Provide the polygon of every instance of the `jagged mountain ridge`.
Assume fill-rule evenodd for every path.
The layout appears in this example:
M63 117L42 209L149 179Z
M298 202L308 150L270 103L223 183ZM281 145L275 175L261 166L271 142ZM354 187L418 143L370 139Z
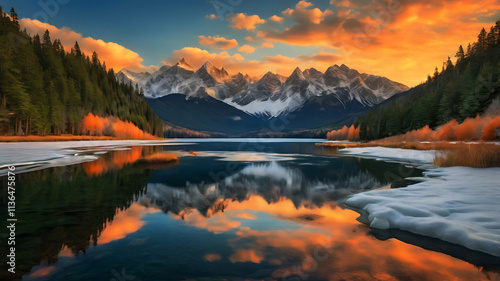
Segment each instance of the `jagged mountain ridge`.
M321 100L321 97L332 95L344 107L351 102L359 103L364 107L372 107L400 92L406 91L408 87L384 77L361 73L344 65L333 65L323 73L313 68L302 70L297 67L288 78L271 72L266 73L261 79L255 79L241 73L232 76L223 68L218 68L208 61L197 71L183 58L173 66L164 66L154 73L137 73L124 69L118 72L117 76L121 81L135 83L144 90L145 97L155 99L171 94L183 94L187 98L202 97L207 95L224 102L251 115L269 118L287 114L299 110L311 100Z

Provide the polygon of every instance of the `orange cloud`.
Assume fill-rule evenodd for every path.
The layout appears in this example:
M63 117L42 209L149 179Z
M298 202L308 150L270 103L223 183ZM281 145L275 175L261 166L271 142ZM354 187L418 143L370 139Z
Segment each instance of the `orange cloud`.
M247 29L245 30L253 31L255 30L257 25L265 24L265 20L260 18L258 15L251 15L251 16L244 13L239 13L237 14L229 14L227 17L230 23L232 28L238 30Z
M133 233L137 231L144 225L144 221L141 220L144 215L155 211L147 208L135 202L131 207L123 211L119 211L114 217L112 222L108 224L104 230L101 233L97 240L97 244L104 244L120 239L124 238L127 234Z
M215 19L219 19L219 16L218 16L214 14L210 14L205 16L207 19L211 19L211 20Z
M53 266L46 266L42 267L31 273L27 275L27 277L32 278L36 278L45 277L49 275L55 270L55 266L51 265Z
M232 263L241 262L246 262L259 263L263 260L262 256L251 249L241 249L237 250L235 254L234 254L229 258Z
M225 51L218 54L216 53L211 53L205 50L199 48L191 47L186 47L179 50L174 50L171 56L164 60L163 63L173 65L179 60L184 57L193 67L197 68L204 64L208 60L214 64L220 67L224 66L226 68L226 64L231 64L235 62L240 62L245 59L239 54L230 55Z
M277 73L286 76L290 75L296 67L300 67L302 70L313 67L320 71L326 71L327 68L337 63L343 59L342 55L338 54L324 52L320 52L313 55L302 55L295 57L289 57L281 55L273 56L268 56L264 57L263 62L264 64L271 65L273 70Z
M273 48L274 46L274 44L269 42L264 42L261 46L260 48Z
M249 213L239 213L241 214L237 214L236 217L237 218L245 219L250 220L254 220L258 218L254 215Z
M221 255L217 254L206 254L204 257L205 260L211 262L217 261L221 259L222 258Z
M207 229L222 216L225 220L251 210L267 214L277 220L295 223L297 228L282 229L278 228L262 230L244 226L237 227L234 238L228 239L228 245L234 250L228 259L233 263L245 262L256 263L268 263L279 266L272 274L274 279L283 279L294 274L302 273L312 279L331 280L345 279L368 280L376 279L385 280L396 280L402 276L398 268L404 268L404 276L413 276L417 279L428 280L450 280L459 276L465 280L484 280L497 277L498 273L482 272L473 265L442 253L431 251L393 239L381 241L370 234L370 228L356 221L358 214L352 210L339 208L333 203L318 207L306 202L297 207L291 200L284 198L276 203L270 203L260 196L251 195L244 201L230 201L223 212L214 213L208 218L201 215L195 210L198 222L196 226ZM204 258L209 261L221 259L220 254L207 254ZM292 255L301 257L299 261L291 262L284 258ZM234 231L234 227L227 230Z
M274 15L270 17L269 20L274 22L281 23L283 22L284 18L282 17L276 16L278 15Z
M25 27L29 34L33 35L37 34L41 36L48 30L52 40L56 39L60 39L66 51L70 51L77 40L82 51L89 55L90 55L95 51L99 56L101 62L105 61L108 68L114 68L116 72L123 68L126 68L135 71L155 70L157 68L153 66L146 67L142 64L143 60L139 55L139 54L124 47L116 43L110 42L106 42L100 39L94 39L90 37L84 37L79 33L73 31L68 27L58 28L52 25L28 18L20 19L20 24L23 30Z
M326 9L324 12L317 8L309 9L313 4L309 2L305 1L299 1L296 5L295 9L288 9L282 12L282 14L288 17L292 17L301 22L309 22L314 24L318 24L322 22L326 17L334 14L332 10Z
M244 57L241 54L237 53L230 55L225 51L218 53L213 53L199 48L191 47L186 47L179 50L175 50L168 58L163 61L164 64L171 65L175 64L179 60L184 57L190 65L196 68L200 67L207 61L209 61L217 67L223 67L227 70L229 74L235 74L239 72L252 75L256 74L265 73L267 70L267 66L261 62L254 60L246 61Z
M250 42L253 42L255 40L250 36L246 36L245 39Z
M239 46L238 51L248 53L253 53L255 50L255 48L249 45L245 45L240 47Z
M223 49L225 50L233 48L237 46L238 46L238 44L237 40L233 39L227 39L223 37L218 36L214 36L214 37L210 36L206 37L202 35L201 35L197 38L199 38L199 43L203 45L208 45L213 48L216 49Z
M324 47L342 55L342 62L360 71L385 76L411 86L425 80L428 73L432 72L435 66L440 66L447 56L453 57L460 43L466 47L469 42L475 41L478 33L484 26L488 31L500 13L500 2L496 0L475 1L471 0L457 1L438 0L406 1L366 1L362 0L344 1L331 0L332 8L322 11L309 2L303 1L298 2L294 9L287 9L281 14L295 20L292 25L281 30L266 29L258 31L257 36L271 42L278 42L298 46L319 46Z
M253 76L260 77L269 71L277 73L286 76L290 75L297 66L303 69L313 67L320 71L324 71L329 67L339 62L342 58L342 54L334 53L320 52L313 55L303 55L295 57L289 57L281 55L273 56L265 56L262 61L252 60L246 60L243 56L238 53L230 55L225 51L218 53L212 53L206 50L193 47L186 47L179 50L175 50L163 63L168 65L172 65L182 58L185 58L189 64L195 68L199 68L208 60L218 67L224 67L231 76L239 72ZM249 51L254 47L248 46L250 50L238 50L242 52ZM265 43L264 47L271 47Z
M182 212L177 216L173 217L178 219L181 218L189 225L205 229L216 234L222 233L239 227L242 224L238 221L231 220L223 214L218 214L215 216L208 218L202 215L196 210L187 210Z
M276 55L278 56L268 56L263 59L265 59L264 61L268 63L270 63L282 65L292 65L296 63L297 63L297 61L296 59L281 55Z

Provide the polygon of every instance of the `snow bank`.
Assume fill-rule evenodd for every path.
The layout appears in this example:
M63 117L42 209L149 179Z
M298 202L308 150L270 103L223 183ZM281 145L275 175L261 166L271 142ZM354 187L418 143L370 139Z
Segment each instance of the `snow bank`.
M342 154L356 156L364 158L374 158L378 160L382 160L390 162L407 163L428 164L432 164L436 153L436 151L432 150L425 151L421 150L403 149L394 148L376 147L367 147L363 148L348 148L339 150L339 154Z
M425 173L429 180L400 189L376 190L354 195L346 201L347 205L362 209L368 213L368 219L371 227L380 229L395 228L461 245L470 249L483 252L500 257L500 168L479 169L463 167L452 167L446 168L432 169ZM376 156L373 151L367 150L370 155ZM386 153L390 151L384 149L377 151ZM386 155L397 153L395 149L389 149L393 152ZM425 160L429 156L416 159ZM406 159L405 155L400 156Z

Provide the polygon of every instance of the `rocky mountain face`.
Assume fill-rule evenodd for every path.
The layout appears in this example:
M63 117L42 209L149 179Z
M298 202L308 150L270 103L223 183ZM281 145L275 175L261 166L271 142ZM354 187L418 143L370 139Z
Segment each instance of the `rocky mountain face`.
M209 97L226 104L249 115L265 120L296 113L306 119L312 114L311 119L331 122L332 118L336 120L354 112L369 108L380 103L398 93L408 90L408 87L384 77L362 73L343 65L335 65L330 67L323 73L314 68L310 68L303 71L297 67L288 78L271 72L266 73L262 78L256 79L241 73L232 76L223 68L218 68L208 61L203 66L196 70L183 58L172 66L164 66L154 73L137 73L123 69L116 75L120 80L129 83L136 84L143 89L144 94L150 104L154 104L156 100L172 94L181 94L188 100L193 98L205 100ZM308 120L301 120L301 127L306 125ZM195 103L203 107L203 101ZM311 128L320 125L311 123Z

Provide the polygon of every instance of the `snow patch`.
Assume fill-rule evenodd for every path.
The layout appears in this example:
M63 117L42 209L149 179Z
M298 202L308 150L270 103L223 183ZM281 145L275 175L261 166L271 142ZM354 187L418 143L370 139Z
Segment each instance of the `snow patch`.
M347 205L362 209L369 214L368 219L371 227L383 229L396 228L417 234L435 238L500 257L500 185L500 168L479 169L462 167L445 168L433 169L426 173L426 177L439 177L403 188L398 189L376 190L354 195L346 201Z
M293 98L289 98L285 100L280 100L280 99L273 101L269 99L265 100L255 100L245 105L240 105L232 101L232 98L229 98L222 101L228 104L251 115L266 115L270 117L276 117L286 112L291 112L300 107L301 103Z
M363 158L374 158L378 160L383 160L388 162L407 163L428 164L432 164L437 151L432 150L424 151L420 150L404 149L393 148L377 147L367 147L365 148L348 148L339 150L339 154L343 154L353 156L357 156Z

